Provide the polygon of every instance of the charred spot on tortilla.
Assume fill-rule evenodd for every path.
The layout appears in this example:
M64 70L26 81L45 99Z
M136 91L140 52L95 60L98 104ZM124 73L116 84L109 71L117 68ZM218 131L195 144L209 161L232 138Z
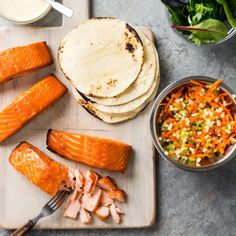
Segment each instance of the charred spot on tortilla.
M109 90L109 87L115 87L117 82L119 81L116 79L111 79L107 82L108 88Z
M86 95L81 92L76 88L76 90L87 104L88 102L95 103L89 99Z
M131 43L126 43L126 50L127 50L131 53L133 53L135 49Z
M83 107L87 112L100 120L102 120L99 116L98 117L95 111L94 111L89 103L84 101L83 99L79 99L79 102L82 107L83 105Z
M133 35L136 39L138 42L139 44L140 42L142 46L143 44L138 34L134 29L135 28L133 28L128 24L126 22L126 27L131 34L133 34ZM126 36L128 36L127 32L125 35Z
M64 47L64 42L62 42L59 46L58 51L59 53L63 53Z
M97 20L95 19L100 20L109 19L107 20L112 19L117 19L114 17L94 17L96 18L92 18L92 20Z

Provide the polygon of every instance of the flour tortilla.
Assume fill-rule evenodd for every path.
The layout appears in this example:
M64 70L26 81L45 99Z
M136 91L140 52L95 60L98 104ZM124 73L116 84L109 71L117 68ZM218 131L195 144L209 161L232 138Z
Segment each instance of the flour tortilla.
M147 103L152 95L153 91L158 87L160 78L160 72L159 70L155 72L155 74L154 79L150 88L146 93L136 99L124 104L113 106L107 106L98 104L92 101L85 95L77 91L86 101L88 106L91 108L95 109L100 112L105 113L108 115L113 116L122 116L131 115L136 112L139 108L143 106L143 104L147 104ZM156 56L158 57L157 53Z
M118 123L132 119L139 115L142 110L148 105L155 96L157 92L158 86L158 84L155 89L149 99L138 108L131 114L127 115L110 115L106 113L100 111L93 107L93 105L84 99L72 85L72 91L78 103L82 106L90 113L94 116L102 120L107 123L114 124L114 123Z
M147 101L149 101L149 100L156 88L158 83L157 77L156 77L152 84L150 88L146 93L134 100L124 104L115 106L106 106L94 103L93 106L98 110L105 113L112 115L127 115L131 114L143 104Z
M59 64L66 77L70 80L75 88L88 96L103 98L115 97L123 92L134 82L141 70L144 58L144 51L142 43L136 31L126 23L120 20L111 18L98 18L86 21L70 32L62 41L59 50Z
M88 97L90 100L96 102L97 104L109 106L119 105L127 103L139 97L147 92L150 88L156 75L156 70L158 74L159 72L159 61L157 53L155 47L145 35L141 32L137 31L139 36L141 39L143 44L144 50L144 63L142 67L141 71L137 78L124 92L117 96L113 98L102 98Z

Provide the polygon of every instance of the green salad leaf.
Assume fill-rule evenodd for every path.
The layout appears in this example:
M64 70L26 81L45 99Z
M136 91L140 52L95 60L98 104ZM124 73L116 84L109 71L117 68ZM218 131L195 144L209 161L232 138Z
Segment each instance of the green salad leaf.
M228 3L233 15L234 19L236 18L236 1L234 0L228 0Z
M182 9L177 7L170 6L166 4L164 4L167 8L171 16L171 20L173 24L178 25L186 25L186 26L188 25L188 21L186 16L183 13Z
M235 1L234 3L233 0L229 1L225 0L215 0L219 3L223 5L225 13L230 24L235 30L236 28L236 19L235 21L234 17L236 13L236 11L235 13L236 9L232 9L231 11L230 6L235 7L236 3L235 5Z
M190 5L187 6L187 8L190 14L189 17L190 24L193 25L199 24L200 22L206 19L212 18L216 18L215 17L216 14L214 5L209 3L204 4L202 3L195 3L192 1L191 0Z
M223 39L227 36L228 30L228 29L224 23L218 20L212 19L207 19L209 20L205 20L198 24L193 26L181 26L173 25L172 27L176 29L185 31L189 31L192 33L191 34L188 38L193 41L196 45L200 46L202 42L203 43L214 43L219 41Z
M200 45L203 43L214 43L222 40L227 37L229 30L227 27L226 20L236 31L236 0L190 0L186 1L180 0L161 0L165 5L170 13L173 24L172 27L178 30L183 34L188 35L188 38L194 42L195 44Z

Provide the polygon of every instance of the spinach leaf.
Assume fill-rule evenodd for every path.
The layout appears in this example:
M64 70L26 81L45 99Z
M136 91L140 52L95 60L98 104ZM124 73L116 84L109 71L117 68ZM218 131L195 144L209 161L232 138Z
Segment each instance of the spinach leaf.
M189 37L189 39L193 41L196 45L200 46L202 42L206 44L210 43L214 43L224 39L227 35L228 31L228 29L224 23L218 20L212 19L207 19L209 20L205 20L198 24L194 26L181 26L173 25L172 27L176 29L185 31L189 31L192 33Z
M234 18L234 13L230 10L230 6L227 1L228 0L215 0L219 3L223 5L226 16L231 26L235 29L236 29L236 20ZM232 0L231 3L232 5Z

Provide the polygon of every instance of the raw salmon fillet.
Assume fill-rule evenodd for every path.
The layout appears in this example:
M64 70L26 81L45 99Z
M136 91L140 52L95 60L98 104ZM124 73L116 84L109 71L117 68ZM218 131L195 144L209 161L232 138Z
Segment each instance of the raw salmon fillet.
M56 102L66 93L67 89L55 76L51 75L52 76L47 77L33 86L33 87L26 91L22 93L6 108L0 113L0 142L4 141L14 134L20 129L28 122L36 116L47 108L51 106Z
M41 68L51 64L53 62L51 54L47 46L46 42L40 42L36 43L24 46L12 48L4 51L0 52L0 84L2 84L8 81L13 78L23 75L30 72Z
M65 132L53 130L48 130L47 141L48 149L54 152L63 157L80 162L95 167L108 170L124 172L127 169L128 161L132 153L132 148L130 145L120 142L98 137L94 137L82 134L76 134Z
M9 161L14 168L29 179L33 183L39 187L44 191L51 195L55 195L59 189L67 183L68 179L68 171L66 167L57 162L53 160L43 153L37 148L27 142L23 142L17 146L12 152L9 158Z

